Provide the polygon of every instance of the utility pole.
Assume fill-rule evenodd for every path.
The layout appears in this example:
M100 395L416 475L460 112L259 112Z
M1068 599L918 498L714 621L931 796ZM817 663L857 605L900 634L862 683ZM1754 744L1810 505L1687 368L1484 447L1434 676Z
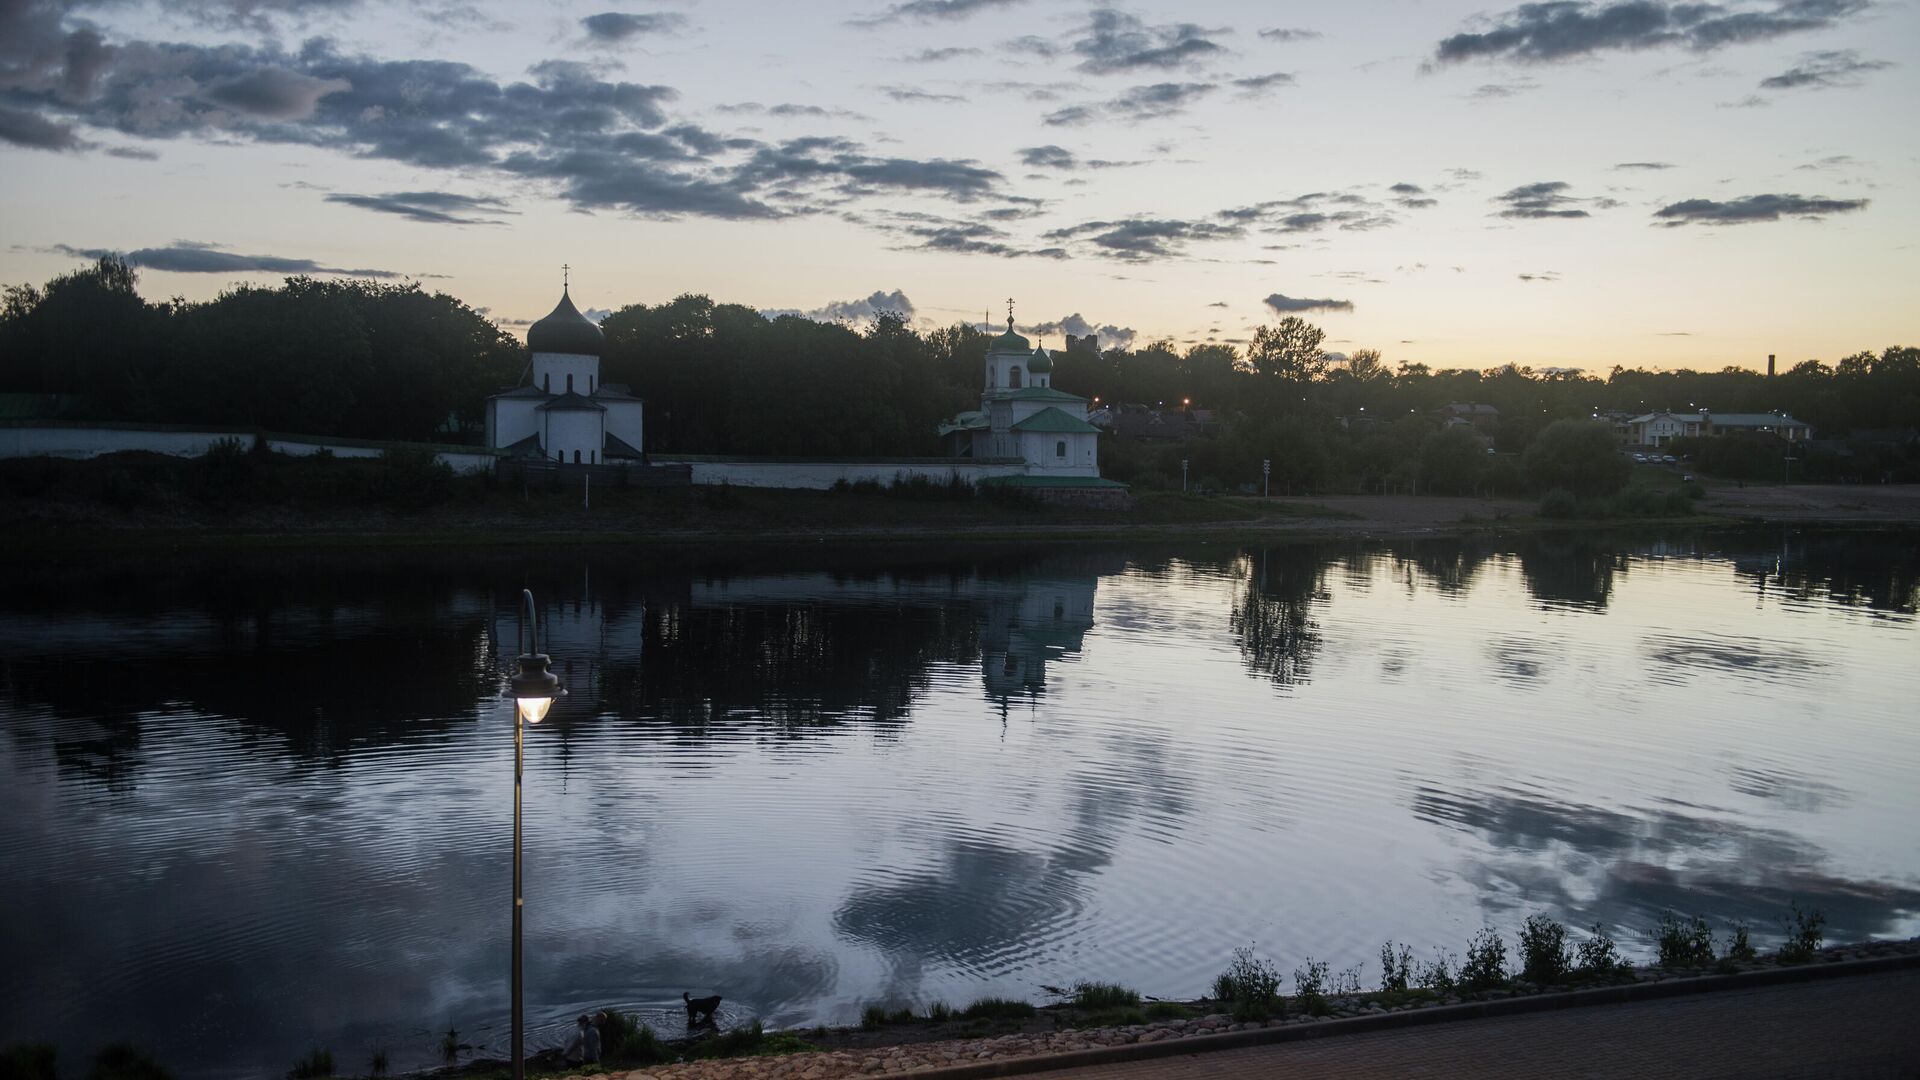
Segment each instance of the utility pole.
M1181 459L1182 479L1182 491L1184 495L1188 492L1188 459Z
M1263 498L1270 498L1270 483L1271 463L1270 459L1263 459L1262 467L1263 479Z

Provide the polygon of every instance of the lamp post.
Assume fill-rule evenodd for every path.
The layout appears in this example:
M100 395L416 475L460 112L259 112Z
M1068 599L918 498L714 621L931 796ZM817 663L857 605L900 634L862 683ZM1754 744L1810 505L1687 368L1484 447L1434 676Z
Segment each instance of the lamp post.
M567 694L557 677L549 671L550 657L539 651L537 613L532 592L523 589L522 621L526 632L522 644L529 649L518 656L519 671L510 680L508 695L515 699L513 827L513 888L511 990L511 1048L513 1080L524 1080L524 1037L522 939L523 896L522 891L521 824L524 724L538 724L547 714L555 698Z

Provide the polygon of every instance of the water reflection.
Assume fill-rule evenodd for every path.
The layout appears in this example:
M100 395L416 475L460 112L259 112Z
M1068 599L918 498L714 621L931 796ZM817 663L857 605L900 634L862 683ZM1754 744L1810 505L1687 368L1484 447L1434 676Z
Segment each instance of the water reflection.
M1547 911L1571 923L1604 922L1637 933L1665 907L1751 922L1763 941L1790 900L1826 909L1835 936L1912 932L1920 918L1920 737L1904 719L1919 688L1915 534L1688 533L1646 537L1582 534L1231 547L395 553L123 560L40 568L0 593L0 956L34 977L0 984L0 1041L45 1038L84 1058L102 1012L188 1076L276 1074L310 1045L331 1045L346 1062L381 1044L400 1066L429 1064L435 1029L499 1040L511 731L498 690L517 643L519 589L539 597L542 640L573 693L529 741L529 986L537 1037L555 1037L582 1007L617 1003L671 1022L681 989L725 992L733 1017L795 1024L854 1019L865 1003L1033 994L1039 983L1103 977L1166 993L1200 992L1231 947L1256 939L1356 964L1386 937L1458 948L1471 926Z

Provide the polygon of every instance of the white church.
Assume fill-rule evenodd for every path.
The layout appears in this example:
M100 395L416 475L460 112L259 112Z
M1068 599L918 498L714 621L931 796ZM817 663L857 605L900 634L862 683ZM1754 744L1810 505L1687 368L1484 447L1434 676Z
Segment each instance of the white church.
M563 296L551 314L529 326L530 382L489 398L486 413L487 446L565 464L641 464L643 445L643 400L630 395L624 385L601 383L599 377L605 334L576 309L563 286Z
M1054 358L1017 333L1010 313L1007 332L992 340L987 353L980 410L964 412L938 427L948 458L762 459L643 453L643 402L623 386L599 381L605 341L602 330L577 310L565 288L554 311L528 328L530 362L521 385L487 399L486 446L515 458L571 466L662 466L685 469L692 483L823 490L843 482L870 481L887 484L913 478L944 482L957 477L978 484L1022 488L1040 499L1094 505L1126 505L1126 485L1099 477L1097 428L1088 422L1088 400L1051 387Z
M992 340L987 353L980 410L964 412L939 427L953 457L1023 459L1027 478L1098 478L1098 429L1088 422L1088 400L1050 387L1054 360L1044 348L1035 347L1016 331L1010 314L1007 332Z

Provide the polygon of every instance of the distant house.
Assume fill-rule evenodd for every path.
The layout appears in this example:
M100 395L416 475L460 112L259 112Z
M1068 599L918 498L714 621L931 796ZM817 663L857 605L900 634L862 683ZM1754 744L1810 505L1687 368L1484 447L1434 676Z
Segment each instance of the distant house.
M1631 430L1630 443L1643 446L1665 446L1676 438L1707 437L1735 434L1772 435L1790 442L1799 442L1812 438L1812 426L1783 413L1734 413L1718 414L1702 411L1697 413L1658 412L1634 417L1628 422Z
M1476 428L1485 428L1497 425L1500 418L1499 410L1491 404L1479 403L1456 403L1446 404L1433 412L1446 424L1464 423L1470 424Z
M1130 439L1172 441L1190 440L1200 433L1200 425L1196 423L1191 414L1179 409L1153 408L1137 405L1121 405L1113 414L1111 430L1117 435Z

